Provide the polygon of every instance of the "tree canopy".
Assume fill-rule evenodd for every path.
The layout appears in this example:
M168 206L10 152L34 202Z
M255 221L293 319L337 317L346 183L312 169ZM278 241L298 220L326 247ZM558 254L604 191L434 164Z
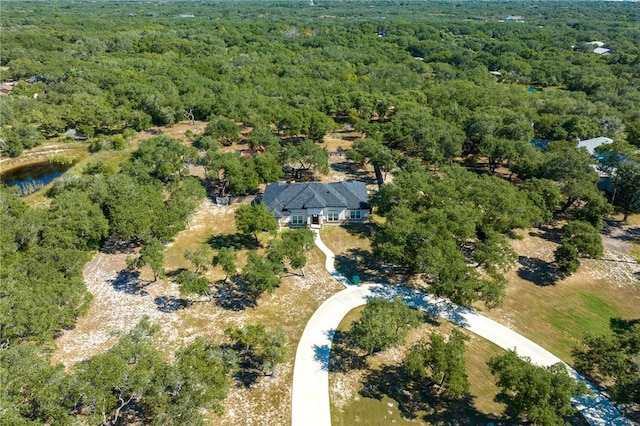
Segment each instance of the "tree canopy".
M541 367L532 364L529 359L521 359L514 351L510 351L505 354L493 357L487 362L491 372L496 378L496 382L502 391L498 399L506 403L505 414L516 421L527 420L535 424L554 425L566 425L564 419L576 411L571 404L571 399L575 396L585 393L587 389L583 383L577 381L569 375L564 365L558 364L547 367Z
M392 346L402 343L410 329L420 324L423 319L423 314L408 307L402 299L398 298L391 300L380 298L372 298L367 302L359 320L353 323L349 332L356 346L370 354L384 350Z

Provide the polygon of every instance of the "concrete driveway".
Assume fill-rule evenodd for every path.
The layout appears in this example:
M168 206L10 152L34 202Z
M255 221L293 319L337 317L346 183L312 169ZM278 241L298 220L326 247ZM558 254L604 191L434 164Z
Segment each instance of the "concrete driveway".
M292 426L331 426L328 372L329 360L332 338L340 322L349 311L364 304L372 297L401 298L410 306L441 317L469 330L505 349L513 349L521 356L529 357L533 363L544 366L551 365L562 361L540 346L505 326L480 314L472 309L456 305L443 299L438 299L424 293L402 287L379 284L348 285L349 281L336 270L333 264L334 255L320 239L319 233L316 232L316 243L326 256L326 266L330 274L348 287L328 299L317 309L307 324L297 348L293 377L292 402ZM584 381L593 393L574 399L573 403L591 425L626 426L630 424L612 404L594 387L567 365L568 372L578 380Z

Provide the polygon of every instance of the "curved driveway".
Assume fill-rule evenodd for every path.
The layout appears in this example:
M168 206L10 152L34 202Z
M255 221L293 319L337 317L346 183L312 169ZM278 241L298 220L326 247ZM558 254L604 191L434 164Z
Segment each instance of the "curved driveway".
M328 376L329 356L333 335L342 318L351 310L366 303L370 297L382 297L389 298L400 297L410 306L439 316L467 329L505 349L513 349L521 356L527 356L536 364L545 366L554 364L562 361L540 346L510 329L478 313L472 309L456 305L443 299L437 299L427 294L402 287L379 284L368 284L360 286L350 286L348 280L337 272L333 265L335 257L322 241L316 232L316 243L326 256L326 265L330 274L348 287L328 299L318 308L308 322L298 345L294 367L292 397L292 426L327 426L331 424ZM593 394L573 399L574 404L591 425L631 425L617 409L596 389L571 368L567 366L569 373L578 380L585 382Z

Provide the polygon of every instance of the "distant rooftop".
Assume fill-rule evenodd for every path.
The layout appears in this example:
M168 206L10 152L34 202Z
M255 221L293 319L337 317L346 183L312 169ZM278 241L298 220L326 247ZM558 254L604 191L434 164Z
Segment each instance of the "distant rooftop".
M611 50L607 48L597 47L598 48L594 48L593 53L600 54L610 54L611 52Z
M577 147L580 148L586 148L591 155L595 155L595 148L604 144L609 144L613 143L613 140L607 137L599 137L595 138L581 141L579 141Z

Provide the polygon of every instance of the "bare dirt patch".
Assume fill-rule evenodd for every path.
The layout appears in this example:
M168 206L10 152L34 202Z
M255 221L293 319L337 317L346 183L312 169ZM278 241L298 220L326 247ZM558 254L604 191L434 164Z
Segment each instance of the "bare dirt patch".
M171 137L180 140L184 143L190 143L187 134L189 131L197 135L203 133L208 122L202 121L195 121L191 123L187 121L182 121L177 123L172 126L152 127L141 132L137 135L137 139L142 140L150 139L150 138L161 135Z
M290 417L291 384L296 345L308 319L322 302L342 288L323 268L324 256L315 248L309 254L304 277L292 274L283 278L281 286L272 294L263 294L258 300L257 306L238 311L228 310L216 305L215 301L206 299L188 300L180 295L178 287L169 278L150 283L151 272L145 269L140 276L123 273L126 258L124 254L97 254L84 268L85 281L94 298L87 315L78 320L74 329L66 331L57 339L53 362L70 366L109 349L145 315L161 327L156 339L159 348L169 360L175 351L201 336L220 343L225 342L224 329L231 326L262 323L271 328L283 326L289 340L287 359L272 376L263 378L249 388L239 385L233 388L224 404L226 409L222 417L211 413L209 423L217 425L273 425L288 424ZM205 199L190 220L188 229L179 234L165 253L165 268L169 272L190 266L183 256L184 248L194 248L210 239L212 235L234 233L233 216L235 206L223 207ZM223 277L222 272L213 267L206 274L214 284Z

